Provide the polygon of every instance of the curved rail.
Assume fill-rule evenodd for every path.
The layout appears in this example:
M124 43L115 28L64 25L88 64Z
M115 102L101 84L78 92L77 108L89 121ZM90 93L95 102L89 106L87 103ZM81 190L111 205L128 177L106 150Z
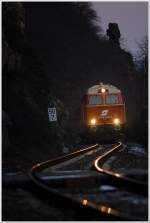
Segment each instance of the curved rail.
M49 160L33 166L29 171L29 176L31 180L35 183L37 190L40 190L40 195L41 193L41 189L45 196L44 196L46 200L48 199L47 192L52 196L54 197L54 201L59 203L64 201L64 205L65 204L69 203L69 206L74 206L78 209L84 211L85 208L85 212L84 216L88 216L88 213L91 217L92 212L94 217L97 216L97 219L106 220L113 220L111 219L118 220L127 220L129 216L126 216L118 211L111 209L111 212L109 207L106 207L99 205L98 209L97 206L93 204L86 200L80 200L82 201L78 202L73 199L73 198L68 195L65 195L61 193L57 190L48 186L38 174L39 171L41 171L46 168L59 163L67 160L95 149L100 145L97 144L95 145L87 148L70 154L65 156L63 156L57 159ZM86 201L86 204L85 205L85 201Z
M147 196L148 192L148 186L146 183L133 179L130 178L122 175L122 174L114 172L110 170L105 169L104 170L103 165L109 157L110 157L121 149L123 145L120 141L119 144L116 146L115 146L110 150L101 156L96 159L94 163L95 168L98 172L103 173L109 176L111 181L109 181L113 184L117 185L122 186L132 191L140 194L145 195Z
M99 145L100 144L96 144L91 146L80 150L69 154L68 155L64 155L58 158L53 159L45 161L46 162L39 163L33 166L31 170L30 169L30 173L33 172L31 173L36 172L38 172L44 169L52 166L57 164L61 162L63 162L78 156L88 152L92 151L98 147Z
M87 201L85 205L85 200L81 200L80 202L75 201L72 197L63 194L57 190L56 190L45 183L39 175L38 177L38 172L41 171L46 168L59 163L75 157L77 156L93 150L97 148L99 145L97 144L95 145L87 148L70 154L62 157L51 160L35 165L30 169L28 174L31 180L35 183L36 187L36 191L40 189L40 195L42 189L42 195L46 195L44 196L47 202L48 199L47 192L54 198L53 200L59 204L60 202L64 202L64 205L69 203L69 207L77 208L75 209L81 211L80 215L83 211L84 216L88 216L88 212L91 218L91 214L98 219L105 220L113 220L111 219L118 220L124 220L128 219L128 218L115 210L110 210L112 211L108 213L109 207L104 207L99 205L99 209L95 208L97 207L91 203ZM41 199L43 199L42 196Z
M107 159L122 148L123 145L120 141L119 144L116 146L115 146L110 150L101 156L99 157L95 160L95 164L94 164L97 171L108 174L118 177L122 176L118 173L113 173L112 171L106 170L101 167L104 163L106 160Z
M69 154L67 155L62 156L58 158L50 160L40 163L39 163L35 165L29 170L28 174L31 180L39 187L51 193L55 194L55 195L63 198L66 199L66 196L63 195L55 190L51 188L47 185L46 184L41 177L37 175L37 173L47 168L57 164L61 162L63 162L75 157L76 157L85 153L92 151L98 147L99 145L100 144L96 144L91 146L80 150Z
M74 199L70 196L66 194L63 194L58 190L53 187L50 187L49 184L44 181L38 173L46 168L50 167L57 164L61 162L63 162L75 157L83 154L87 152L91 151L95 149L100 145L97 144L82 150L54 159L43 162L33 166L31 170L29 172L29 176L31 180L35 183L36 187L41 195L41 196L45 195L44 199L49 201L49 197L47 196L47 192L52 196L54 201L58 203L58 204L63 202L63 205L67 204L70 207L75 207L79 210L83 210L83 207L87 209L85 211L86 217L88 212L90 215L94 214L94 216L98 215L98 221L99 219L104 220L113 220L111 219L118 220L127 220L132 218L132 216L129 217L129 216L114 209L114 210L110 207L106 207L99 205L98 207L89 201L87 200L81 200L80 202ZM104 173L108 175L108 180L109 182L114 184L118 187L125 187L130 188L134 193L136 189L140 192L146 192L146 186L138 182L140 184L137 186L137 181L126 178L122 176L118 173L114 173L109 170L104 170L102 167L103 163L111 156L122 148L122 143L117 143L119 144L115 146L108 151L103 155L98 158L95 162L95 169L101 173ZM140 189L139 191L139 186L140 185ZM42 194L41 192L42 189Z
M42 177L37 176L37 173L47 168L57 164L61 162L62 162L66 161L70 159L78 156L91 151L95 149L100 145L98 144L96 144L91 146L80 150L69 154L67 155L62 156L58 158L50 160L40 163L39 163L35 165L29 170L28 174L31 180L37 185L47 191L52 192L52 191L60 196L62 195L60 193L56 193L55 190L54 190L50 188L45 184L41 178Z

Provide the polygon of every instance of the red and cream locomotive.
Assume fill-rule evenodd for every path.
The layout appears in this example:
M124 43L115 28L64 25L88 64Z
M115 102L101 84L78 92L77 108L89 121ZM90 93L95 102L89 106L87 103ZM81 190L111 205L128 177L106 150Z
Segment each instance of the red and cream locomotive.
M104 133L104 134L116 131L121 132L121 131L124 127L126 121L125 110L125 104L123 99L122 92L116 87L112 85L100 83L99 85L95 85L91 87L88 89L84 98L84 124L88 130L88 131L92 132L92 130L95 132L99 131L100 133Z

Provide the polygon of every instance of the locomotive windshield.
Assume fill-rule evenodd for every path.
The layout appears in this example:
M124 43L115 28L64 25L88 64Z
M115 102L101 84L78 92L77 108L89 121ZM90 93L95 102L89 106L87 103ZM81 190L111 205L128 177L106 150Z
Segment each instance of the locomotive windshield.
M111 95L107 95L106 98L106 104L118 104L119 102L119 100L118 95L112 94Z
M94 105L98 104L96 105L101 104L102 104L102 97L99 95L93 95L95 96L90 96L89 99L89 104Z

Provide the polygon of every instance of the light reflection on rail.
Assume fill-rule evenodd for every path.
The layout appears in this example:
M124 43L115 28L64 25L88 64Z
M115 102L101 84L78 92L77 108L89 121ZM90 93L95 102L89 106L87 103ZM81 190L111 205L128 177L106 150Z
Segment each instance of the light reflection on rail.
M103 206L100 208L101 213L102 212L104 212L110 214L112 210L112 208Z
M83 199L82 202L83 205L87 205L88 201L85 199Z
M94 163L96 170L98 170L100 172L105 172L103 173L111 174L112 175L120 178L122 175L118 173L114 173L108 170L106 170L102 168L99 166L100 160L101 160L105 157L107 156L122 145L122 144L120 141L118 145L114 147L103 155L98 158L95 160L95 165Z
M108 214L113 214L117 216L119 216L119 212L116 210L108 206L106 206L100 205L99 207L92 202L91 202L86 199L82 199L84 200L81 200L82 205L91 207L96 209L100 211L101 212Z

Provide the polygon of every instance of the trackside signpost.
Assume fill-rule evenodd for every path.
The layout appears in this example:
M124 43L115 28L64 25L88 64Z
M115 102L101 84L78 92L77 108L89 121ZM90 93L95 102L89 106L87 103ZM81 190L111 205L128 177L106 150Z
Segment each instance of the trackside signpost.
M54 107L50 108L48 108L48 114L49 120L50 122L55 121L57 121L57 115L56 108Z

